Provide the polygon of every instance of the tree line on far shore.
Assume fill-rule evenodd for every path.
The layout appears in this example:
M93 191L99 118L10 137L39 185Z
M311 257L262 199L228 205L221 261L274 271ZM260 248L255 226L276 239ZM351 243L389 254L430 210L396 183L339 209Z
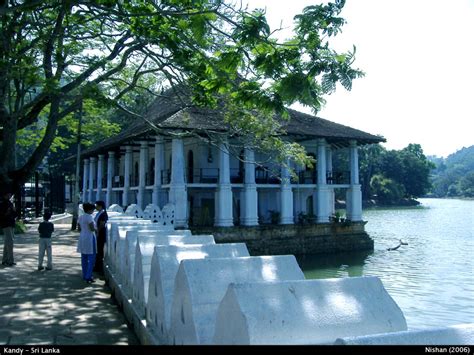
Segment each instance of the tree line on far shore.
M427 157L437 166L432 172L432 178L433 186L429 196L438 197L457 197L474 198L474 145L469 147L465 147L450 155L446 158L432 157Z
M380 205L384 206L415 205L419 203L414 199L421 197L464 197L469 198L474 197L474 146L462 149L452 154L446 158L442 158L424 155L421 145L417 144L411 144L400 150L388 150L379 144L365 146L360 148L359 153L360 179L363 200L366 205ZM348 153L340 152L334 156L334 170L344 170L348 165ZM345 196L339 194L338 199L345 200Z
M360 147L359 152L359 156L360 180L362 192L362 197L365 203L380 205L413 205L418 203L414 199L425 195L431 190L430 171L436 167L423 153L421 145L417 144L410 144L406 147L400 150L388 150L379 144L371 145ZM336 170L344 170L348 165L348 154L342 151L334 156L333 168ZM345 196L335 196L345 200Z

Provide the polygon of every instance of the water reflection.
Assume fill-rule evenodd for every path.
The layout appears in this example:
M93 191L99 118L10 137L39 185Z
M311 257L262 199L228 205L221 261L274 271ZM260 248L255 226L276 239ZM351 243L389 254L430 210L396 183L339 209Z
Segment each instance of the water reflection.
M352 277L363 276L365 262L368 256L372 254L372 252L365 251L361 252L347 253L340 253L332 255L319 254L296 256L298 263L304 272L307 279L322 279L329 278Z

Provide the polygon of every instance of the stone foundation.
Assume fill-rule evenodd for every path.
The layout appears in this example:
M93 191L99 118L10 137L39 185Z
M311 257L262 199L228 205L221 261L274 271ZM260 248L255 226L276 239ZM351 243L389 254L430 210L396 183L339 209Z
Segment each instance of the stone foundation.
M214 235L216 243L231 243L242 242L246 243L250 255L280 255L291 254L295 255L314 254L321 254L370 250L374 250L374 241L365 231L365 222L354 222L350 223L326 223L307 225L268 225L224 227L191 227L192 234L210 234Z

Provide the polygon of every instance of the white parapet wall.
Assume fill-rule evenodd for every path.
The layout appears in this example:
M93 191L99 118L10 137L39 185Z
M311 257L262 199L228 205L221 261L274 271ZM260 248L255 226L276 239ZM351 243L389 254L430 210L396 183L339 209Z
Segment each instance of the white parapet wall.
M158 224L163 225L163 218L162 213L160 209L157 205L152 204L148 204L143 212L144 217L143 218L151 221Z
M249 256L247 248L244 243L225 243L227 244L204 245L190 245L159 247L155 247L151 265L146 314L147 327L158 340L160 344L169 344L169 331L171 315L171 309L175 279L181 261L189 259L220 258L232 258Z
M421 345L425 346L430 345L470 345L474 344L474 323L449 326L419 330L411 330L389 333L370 335L364 336L340 338L336 340L335 345Z
M138 218L143 218L144 216L143 210L136 204L132 204L128 206L124 213L127 215L134 216Z
M144 226L140 226L135 228L119 226L118 238L116 241L116 259L119 263L119 267L117 269L118 279L123 281L123 276L126 272L125 258L126 242L126 236L128 232L133 231L137 231L140 235L145 236L149 236L168 235L183 236L187 237L191 236L191 230L181 230L177 231L164 229L160 226L155 224Z
M117 242L121 233L125 239L126 230L138 229L138 225L144 229L150 226L150 228L154 228L151 221L139 220L135 218L133 220L121 219L117 219L109 220L107 224L107 228L108 230L107 234L106 251L106 262L111 272L116 272L117 247Z
M183 239L185 240L189 239L190 231L186 231L183 236L181 232L175 233L173 231L151 230L130 230L126 232L126 236L124 246L125 246L123 264L124 262L124 273L122 276L122 285L124 294L130 299L132 295L133 277L135 265L135 259L137 239L139 238L143 243L153 245L176 245L184 244ZM213 236L208 236L205 238L198 238L195 240L189 240L188 244L196 243L198 244L202 242L204 244L211 243L215 243Z
M284 345L333 344L337 338L341 337L401 331L407 329L406 320L401 310L385 289L378 277L353 277L347 278L316 280L265 282L230 284L217 312L216 329L213 341L215 344L238 345Z
M132 299L133 291L134 275L136 271L138 275L142 275L142 269L135 271L136 263L135 263L137 251L138 249L140 254L148 254L152 255L155 246L160 245L164 246L171 245L200 244L216 244L213 235L198 235L192 236L184 231L127 231L126 236L124 258L123 291L126 296ZM141 299L146 299L146 297L142 296L142 292L138 291ZM140 244L140 248L137 248L137 240Z
M110 212L116 213L123 214L124 212L123 208L120 205L116 204L111 204L107 209L108 214Z
M171 344L183 345L212 344L218 307L227 290L230 283L240 283L266 281L304 280L304 275L293 255L276 256L241 257L231 258L215 258L181 261L176 278L171 313L171 323L169 334Z

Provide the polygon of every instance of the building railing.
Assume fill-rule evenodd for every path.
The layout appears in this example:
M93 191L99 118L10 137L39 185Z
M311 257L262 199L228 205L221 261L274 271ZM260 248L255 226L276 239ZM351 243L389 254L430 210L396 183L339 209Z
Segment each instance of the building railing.
M219 179L219 168L201 168L199 169L193 169L192 172L188 169L186 179L188 183L218 183ZM258 184L280 184L281 182L278 176L267 170L255 168L255 182ZM350 184L350 171L328 171L326 175L327 184ZM301 171L297 173L297 179L292 181L293 184L317 184L317 170L309 170L307 171ZM244 183L245 171L238 169L230 169L230 179L231 183ZM171 181L171 170L167 169L160 172L162 184L169 184ZM124 176L114 176L112 179L112 187L117 188L124 187ZM154 174L146 173L146 186L154 185ZM107 180L105 177L102 182L102 188L107 188ZM131 186L138 186L138 177L134 177L133 181L135 185L131 184ZM93 184L94 188L97 188L97 181L94 179ZM132 175L129 180L132 182Z
M327 174L326 178L327 180L327 184L350 184L350 171L328 171Z
M280 177L275 174L274 174L270 171L263 168L257 167L255 170L255 182L258 184L280 184Z

